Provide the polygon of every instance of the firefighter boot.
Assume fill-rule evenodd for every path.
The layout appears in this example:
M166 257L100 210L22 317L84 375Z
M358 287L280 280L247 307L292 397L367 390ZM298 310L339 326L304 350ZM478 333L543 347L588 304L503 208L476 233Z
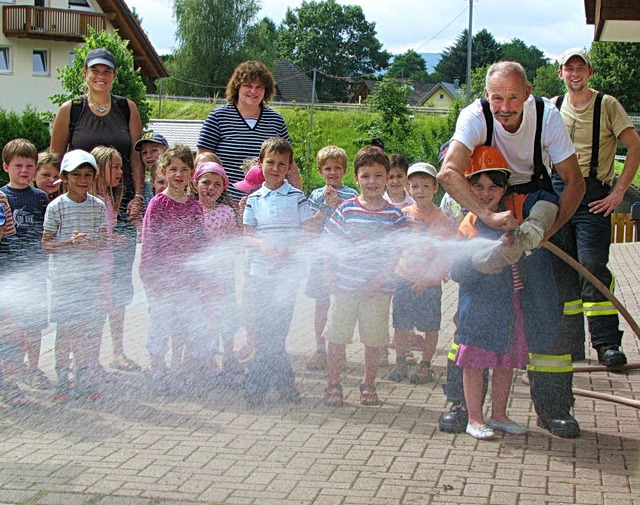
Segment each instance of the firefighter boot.
M556 436L564 438L575 438L580 436L580 428L576 419L569 413L574 401L572 390L572 384L573 372L553 373L530 371L528 373L530 384L531 395L537 415L537 426L545 429Z

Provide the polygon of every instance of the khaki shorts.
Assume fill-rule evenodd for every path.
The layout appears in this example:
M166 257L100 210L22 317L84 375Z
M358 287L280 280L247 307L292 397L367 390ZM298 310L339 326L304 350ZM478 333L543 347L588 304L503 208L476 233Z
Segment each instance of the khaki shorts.
M365 296L356 292L351 292L347 294L330 294L330 305L327 322L323 336L329 342L346 345L352 343L356 322L358 323L358 330L360 337L360 342L366 346L378 347L388 345L390 340L389 325L390 294L381 294L373 296Z

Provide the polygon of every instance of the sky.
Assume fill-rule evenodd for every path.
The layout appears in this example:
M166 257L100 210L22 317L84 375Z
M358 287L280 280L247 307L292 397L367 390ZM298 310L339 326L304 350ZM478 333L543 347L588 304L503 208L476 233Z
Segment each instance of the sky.
M507 42L515 38L521 39L529 46L534 45L553 61L566 49L572 47L589 47L593 40L594 26L586 24L584 0L472 0L472 33L486 28L498 42ZM454 43L456 39L469 24L469 0L336 0L340 4L361 6L367 20L376 24L377 37L387 51L397 55L411 49L421 53L439 53ZM126 0L130 8L134 7L142 19L142 26L159 54L166 54L176 47L175 37L175 21L170 0ZM278 26L282 20L288 7L294 9L302 4L302 0L261 0L262 8L256 19L270 17Z

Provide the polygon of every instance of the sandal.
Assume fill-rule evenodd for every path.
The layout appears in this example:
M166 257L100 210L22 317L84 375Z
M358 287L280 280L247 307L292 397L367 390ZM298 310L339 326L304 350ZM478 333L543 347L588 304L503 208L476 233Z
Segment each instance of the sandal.
M365 406L373 406L380 405L380 401L377 394L375 386L372 384L367 384L363 383L359 385L361 395L360 398L360 403Z
M119 355L115 356L113 361L109 366L114 369L119 371L130 372L137 372L141 370L141 366L134 361L130 359L124 354Z
M24 394L16 383L11 383L9 384L5 384L2 388L2 393L4 401L6 404L12 407L18 407L24 405L28 403L28 401Z
M25 383L31 387L37 389L51 389L52 385L51 381L50 381L42 370L38 368L33 369L26 370Z
M324 400L325 405L334 407L338 407L343 405L343 390L341 384L331 384L327 387Z

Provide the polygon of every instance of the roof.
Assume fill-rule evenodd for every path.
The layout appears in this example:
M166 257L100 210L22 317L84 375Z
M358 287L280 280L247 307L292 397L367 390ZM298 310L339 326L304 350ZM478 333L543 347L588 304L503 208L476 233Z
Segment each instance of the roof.
M160 133L166 138L170 145L177 143L185 144L190 147L192 151L196 151L200 131L204 122L203 120L179 120L151 119L147 125L147 129L156 133Z
M129 41L129 48L134 52L134 64L140 69L143 76L155 78L166 77L170 75L163 61L157 53L148 38L146 34L124 0L96 0L99 6L109 21L118 32L121 39Z
M410 105L415 105L420 106L429 100L438 89L441 88L453 99L455 99L459 91L453 83L441 82L433 84L418 84L414 85L415 92L410 96ZM415 96L417 100L413 102Z
M276 59L274 67L274 77L276 81L276 96L274 100L288 102L295 101L301 103L306 103L311 102L312 90L312 80L296 66L291 60L285 59Z

